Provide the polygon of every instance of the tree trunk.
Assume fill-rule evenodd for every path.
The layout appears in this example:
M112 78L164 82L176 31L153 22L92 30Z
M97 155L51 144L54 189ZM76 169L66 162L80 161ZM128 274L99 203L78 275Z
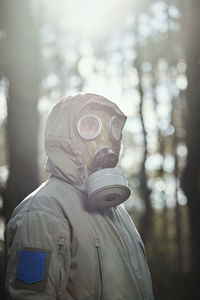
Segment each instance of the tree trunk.
M9 0L3 0L6 37L6 47L4 73L8 79L9 83L7 105L8 110L7 129L8 163L9 165L9 177L7 182L6 189L3 195L4 201L4 208L3 212L5 217L6 222L8 222L13 209L22 201L24 197L36 188L39 184L37 163L37 140L38 118L37 111L38 89L39 78L38 69L38 37L31 13L30 1L23 0L19 1Z
M151 191L147 184L148 179L146 175L145 165L147 157L147 135L144 122L143 109L143 104L144 96L142 84L142 77L139 62L139 57L137 62L136 60L136 68L138 73L139 81L138 88L140 96L140 106L139 113L142 129L144 141L144 148L143 161L141 166L140 175L140 190L143 202L145 209L140 221L139 228L140 233L144 242L144 244L147 244L147 241L150 236L152 228L153 222L153 210L151 205L150 198ZM139 49L138 52L139 54Z
M200 62L200 26L199 21L200 1L196 0L193 0L188 3L187 1L184 2L185 6L183 9L183 14L189 18L183 20L184 29L186 45L187 76L188 80L188 87L186 93L188 109L187 122L187 145L188 151L187 164L183 175L182 186L188 200L189 213L190 217L191 230L192 266L195 277L199 276L200 262L200 144L199 140L200 120L199 114L200 112ZM199 291L200 290L197 284L196 286ZM198 294L200 294L198 290Z

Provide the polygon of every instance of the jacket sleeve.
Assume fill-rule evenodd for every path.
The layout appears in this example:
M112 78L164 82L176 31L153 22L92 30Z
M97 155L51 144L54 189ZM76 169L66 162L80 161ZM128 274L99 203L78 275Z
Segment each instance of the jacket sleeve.
M54 212L37 210L29 210L20 212L14 217L10 221L7 226L6 231L7 264L6 279L6 299L34 300L39 299L47 300L59 299L59 295L66 289L68 279L70 264L70 228L67 220L59 218Z

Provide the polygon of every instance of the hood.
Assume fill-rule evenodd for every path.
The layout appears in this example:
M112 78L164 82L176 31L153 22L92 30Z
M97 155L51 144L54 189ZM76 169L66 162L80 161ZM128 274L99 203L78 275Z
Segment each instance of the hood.
M76 125L82 113L85 112L91 108L100 108L107 111L111 111L118 116L124 126L126 121L126 117L117 106L116 104L101 96L88 93L86 94L80 94L63 99L54 106L49 115L47 120L45 134L45 151L48 157L45 169L56 177L72 184L81 191L86 191L86 181L89 174L88 171L87 165L82 162L82 154L85 148L84 144L80 139L78 134Z

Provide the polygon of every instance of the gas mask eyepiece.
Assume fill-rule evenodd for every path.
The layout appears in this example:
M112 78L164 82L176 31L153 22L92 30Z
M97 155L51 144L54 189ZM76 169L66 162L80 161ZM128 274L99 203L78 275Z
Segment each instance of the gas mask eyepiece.
M103 126L102 121L97 115L93 114L87 114L83 116L82 116L78 122L77 126L78 132L81 138L85 140L90 141L95 139L101 134ZM116 142L120 141L121 137L122 128L120 120L115 116L112 116L112 117L109 122L108 126L109 136L112 141Z
M92 114L88 114L83 116L82 116L78 122L77 128L78 130L79 135L84 139L87 140L94 140L100 133L102 129L102 123L101 119L97 116Z

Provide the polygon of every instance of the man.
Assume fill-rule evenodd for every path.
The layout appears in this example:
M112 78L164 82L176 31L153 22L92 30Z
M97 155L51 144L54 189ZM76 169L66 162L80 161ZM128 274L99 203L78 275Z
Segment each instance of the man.
M111 300L136 300L153 299L151 281L142 241L132 221L120 204L127 199L130 194L125 178L121 170L115 168L119 156L122 131L126 118L116 105L102 96L91 94L80 94L63 100L54 106L48 118L45 135L45 147L48 159L45 169L51 173L50 178L28 197L15 209L6 229L7 255L7 274L6 287L7 299L49 299L88 300L92 299Z

